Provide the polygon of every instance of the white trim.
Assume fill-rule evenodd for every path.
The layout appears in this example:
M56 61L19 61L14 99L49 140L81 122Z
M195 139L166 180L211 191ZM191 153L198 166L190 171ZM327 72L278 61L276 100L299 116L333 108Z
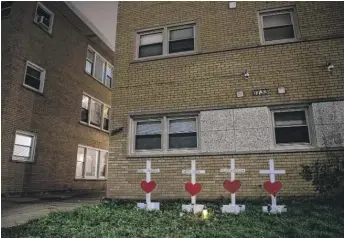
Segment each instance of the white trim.
M81 120L81 117L80 119L80 123L100 130L108 133L110 130L110 119L111 107L107 104L104 103L100 100L84 92L83 92L81 100L82 103L82 100L83 96L89 97L88 106L88 121L87 123ZM97 126L90 123L91 117L90 118L91 106L91 102L92 100L97 102L101 104L101 123L100 127ZM104 130L103 126L104 126L104 106L109 108L109 118L105 118L109 120L109 126L108 130ZM81 107L82 109L82 104Z
M300 34L296 15L296 10L294 6L290 6L288 7L276 8L267 10L259 11L258 14L258 23L259 33L261 44L276 44L281 43L292 42L296 41L300 38ZM286 14L284 13L289 13L291 17L291 21L293 28L294 34L294 38L283 39L277 40L265 41L264 34L263 22L263 18L264 16L275 15Z
M92 47L89 44L86 51L85 64L85 73L86 73L99 82L110 90L114 83L114 67L113 65L109 63L109 61L104 58L101 54ZM95 70L96 60L97 56L102 60L105 62L103 66L103 71L102 80L99 80L95 75ZM86 61L88 61L87 58L87 53L89 50L93 52L94 52L94 58L93 63L92 74L88 73L86 70ZM105 85L106 73L106 72L108 64L111 68L112 67L113 72L112 73L111 87L107 87L109 86Z
M41 67L29 61L26 62L24 77L23 83L23 87L24 86L30 89L38 92L43 93L44 88L44 84L45 80L46 70L45 70ZM29 85L25 84L25 81L27 72L27 68L28 66L40 72L40 85L39 89L34 88Z
M162 27L151 28L143 30L136 31L136 34L134 50L134 60L142 60L159 58L164 57L168 57L178 55L184 55L192 54L196 52L197 52L198 47L197 46L197 38L196 23L194 22L190 22L186 23L169 25ZM191 27L192 25L193 27L194 49L195 50L190 51L186 51L171 53L169 53L169 40L170 30L175 30L187 28ZM162 44L162 54L160 55L143 57L139 57L140 42L140 38L142 35L146 35L151 34L158 33L161 32L162 34L163 39Z
M34 162L35 151L36 145L36 141L37 137L35 133L33 133L25 131L20 130L16 130L15 133L14 141L13 146L12 153L12 161L21 162ZM16 145L15 142L17 134L23 135L26 136L32 137L32 143L30 147L30 156L29 160L23 159L13 158L16 157L20 157L22 156L16 156L13 154L14 152L14 146ZM22 157L24 158L26 158L27 157Z
M79 147L84 148L84 158L82 175L81 177L77 177L75 173L75 179L90 180L105 180L107 179L108 167L108 163L109 151L107 150L97 148L80 144L78 144L77 150L77 154ZM96 176L87 176L85 175L86 159L88 149L94 150L97 151L96 166ZM106 172L105 177L103 176L99 176L100 173L99 168L100 152L104 152L107 153L106 162L105 160L106 168ZM77 163L79 161L76 161L76 165ZM76 171L75 172L76 174Z
M47 13L51 16L49 28L46 30L45 28L41 28L46 31L50 34L52 33L53 26L54 20L54 13L49 9L42 3L41 2L37 2L35 13L34 20L35 23L39 25L40 23L37 22L38 18L37 12L38 6L40 7Z
M128 154L131 155L160 155L158 154L164 155L169 154L167 155L180 154L187 154L191 153L200 152L200 136L199 119L199 115L179 116L170 116L166 115L168 116L163 116L144 119L136 119L129 117L128 146ZM169 120L186 119L193 119L194 117L196 125L196 130L197 148L183 148L179 149L177 148L169 149ZM149 121L161 121L161 149L143 150L135 150L136 138L136 132L137 122L146 122Z

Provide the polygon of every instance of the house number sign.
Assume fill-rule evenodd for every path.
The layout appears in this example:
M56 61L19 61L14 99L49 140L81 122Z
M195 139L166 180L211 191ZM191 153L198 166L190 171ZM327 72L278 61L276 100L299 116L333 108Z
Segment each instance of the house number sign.
M269 93L269 89L257 89L252 91L254 97L255 96L268 95Z

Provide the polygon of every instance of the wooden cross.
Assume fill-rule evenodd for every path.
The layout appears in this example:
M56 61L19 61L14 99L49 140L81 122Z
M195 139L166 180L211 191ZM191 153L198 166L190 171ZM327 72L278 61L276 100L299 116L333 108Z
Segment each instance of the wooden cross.
M139 169L138 168L137 173L145 173L146 175L146 182L150 182L151 180L151 174L154 173L159 173L160 171L160 169L151 169L151 162L152 161L148 160L146 162L146 169ZM146 193L146 201L147 207L150 207L151 205L151 193Z
M242 173L245 173L245 169L236 169L235 166L235 160L233 159L231 159L231 167L230 169L224 168L225 169L220 169L220 172L227 173L231 173L231 182L235 180L235 176L237 172L238 174ZM234 205L235 207L236 203L235 193L232 193L231 196L231 203L233 207Z
M193 160L191 162L191 170L182 170L182 174L191 174L191 180L192 184L195 184L196 182L196 174L205 174L205 170L196 170L196 162L197 161ZM191 196L191 203L195 205L196 203L196 196Z
M285 170L275 170L274 167L274 161L275 160L271 159L269 161L269 170L260 170L260 174L269 174L270 178L270 182L273 183L275 182L275 175L278 174L285 174ZM272 195L271 194L272 204L270 204L274 207L275 206L277 206L276 196Z

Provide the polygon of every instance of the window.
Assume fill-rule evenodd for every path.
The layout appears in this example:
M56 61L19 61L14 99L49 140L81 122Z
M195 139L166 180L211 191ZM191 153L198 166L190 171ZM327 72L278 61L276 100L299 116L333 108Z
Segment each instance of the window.
M14 4L10 1L2 1L1 4L1 17L2 19L5 18L9 17L11 14L12 8L12 4Z
M34 154L35 148L36 138L35 134L27 132L19 131L17 131L15 135L15 139L13 153L12 159L13 161L17 161L32 162L34 159Z
M110 108L109 106L94 98L88 95L84 94L82 98L81 113L81 122L100 129L107 131L109 130L109 122Z
M288 8L290 9L277 10L265 12L259 14L260 20L261 36L262 42L272 42L289 41L297 38L296 21L296 16L295 12L293 8Z
M34 20L35 24L36 23L44 30L50 33L52 32L53 22L54 18L54 14L47 8L41 3L39 1L37 4Z
M132 120L133 124L133 136L132 147L131 152L166 152L170 151L193 150L198 148L197 125L198 127L197 117L174 118L172 117L163 117L161 118L145 120Z
M23 85L29 88L39 92L43 93L44 82L45 78L46 71L42 68L28 61L26 65L26 70L25 74L24 81Z
M107 87L111 88L113 81L113 71L114 69L112 65L102 57L102 56L89 46L87 50L86 60L85 71Z
M165 27L157 30L138 32L138 49L137 58L141 58L157 56L168 55L176 53L189 52L193 52L195 49L195 27L195 24L185 25L173 27Z
M275 140L276 145L285 144L311 144L308 122L307 109L293 109L291 110L286 110L274 111L273 113Z
M108 152L104 150L97 149L79 145L77 153L76 174L76 178L93 179L105 179L106 177L107 163Z

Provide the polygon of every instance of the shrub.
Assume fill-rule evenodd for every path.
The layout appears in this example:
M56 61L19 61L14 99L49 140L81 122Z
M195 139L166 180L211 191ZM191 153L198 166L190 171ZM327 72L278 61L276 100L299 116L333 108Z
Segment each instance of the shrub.
M315 191L317 191L321 197L328 199L335 199L340 202L344 203L343 198L344 200L344 159L334 155L331 155L329 159L324 161L317 161L310 165L301 165L303 171L299 174L307 181L312 181L313 186L315 187Z

